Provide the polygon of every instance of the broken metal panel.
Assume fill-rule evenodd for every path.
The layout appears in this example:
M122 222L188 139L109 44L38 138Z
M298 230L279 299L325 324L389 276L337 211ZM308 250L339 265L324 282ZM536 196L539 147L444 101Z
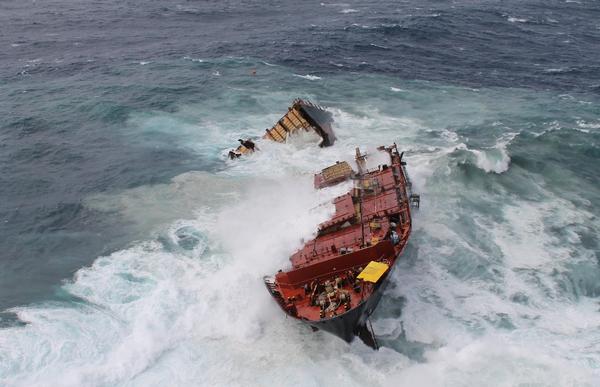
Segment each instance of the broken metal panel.
M303 114L306 119L323 139L321 146L331 146L335 141L335 137L332 126L333 118L332 114L320 106L307 102L305 102L299 106Z

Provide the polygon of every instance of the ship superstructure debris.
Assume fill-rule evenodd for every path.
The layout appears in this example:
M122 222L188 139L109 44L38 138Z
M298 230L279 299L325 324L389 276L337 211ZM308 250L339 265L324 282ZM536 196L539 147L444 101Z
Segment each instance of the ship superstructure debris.
M325 147L333 145L336 139L331 125L333 121L332 115L326 109L307 100L300 99L296 99L288 109L288 112L270 128L266 129L263 138L282 143L286 142L289 136L301 131L313 131L321 137L321 141L318 146ZM251 139L239 139L240 145L235 149L229 151L228 156L231 159L235 159L243 155L259 150Z

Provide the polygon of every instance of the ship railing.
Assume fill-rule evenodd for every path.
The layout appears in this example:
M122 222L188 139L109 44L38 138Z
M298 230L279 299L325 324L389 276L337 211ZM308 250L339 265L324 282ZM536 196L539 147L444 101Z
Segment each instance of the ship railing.
M290 288L297 287L315 280L331 277L333 275L342 273L356 267L363 266L380 257L394 256L394 246L390 240L385 240L375 245L354 252L340 255L330 259L286 272L278 273L276 277L277 284L281 287L286 287Z
M286 302L281 293L277 290L277 286L273 277L264 277L263 280L267 288L273 297L275 298L282 308L286 309L287 307Z

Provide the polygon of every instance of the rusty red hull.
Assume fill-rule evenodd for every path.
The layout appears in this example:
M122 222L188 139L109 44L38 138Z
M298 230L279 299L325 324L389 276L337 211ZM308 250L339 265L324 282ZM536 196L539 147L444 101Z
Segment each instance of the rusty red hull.
M411 232L410 185L401 155L395 145L380 150L389 153L389 162L371 170L366 169L365 155L361 155L357 148L357 173L340 163L325 169L315 178L315 182L321 186L331 185L329 181L341 182L340 175L354 180L354 188L346 194L334 199L335 213L330 220L320 225L316 238L307 242L304 247L291 256L291 270L278 272L274 277L266 277L265 282L271 294L287 314L314 327L332 333L348 342L358 335L369 345L375 346L365 333L367 319L372 314L382 295L392 269L405 247ZM373 272L373 267L377 267L380 272Z

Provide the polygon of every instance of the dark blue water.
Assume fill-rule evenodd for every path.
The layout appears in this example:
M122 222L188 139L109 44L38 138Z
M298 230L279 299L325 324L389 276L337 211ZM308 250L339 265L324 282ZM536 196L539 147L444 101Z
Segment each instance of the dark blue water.
M599 322L589 307L600 293L598 206L600 202L600 3L596 1L403 1L359 2L191 1L25 2L5 0L0 7L0 326L16 330L28 314L28 305L94 303L94 286L82 293L69 288L75 273L103 256L122 253L148 240L164 241L170 226L201 208L222 209L211 198L246 192L226 178L280 178L323 168L309 163L313 157L333 158L308 153L305 159L272 151L263 164L232 168L222 157L240 135L256 135L272 124L295 96L308 97L333 108L341 143L339 157L359 143L400 141L415 162L415 180L431 210L423 215L421 232L415 236L416 246L398 283L432 277L454 289L471 280L478 284L503 278L502 283L486 287L486 312L472 310L457 301L465 298L482 299L476 291L459 291L448 301L434 291L415 294L399 285L398 296L382 304L379 322L383 342L410 361L425 361L427 348L445 348L446 343L425 328L409 337L388 325L402 314L394 305L408 297L408 316L445 317L457 324L439 332L487 332L485 327L522 331L524 316L535 322L535 311L506 310L506 305L534 305L549 313L559 300L572 316L564 329L541 327L531 334L543 341L544 333L582 335L573 345L598 347L585 339L585 328L576 321ZM17 355L0 345L12 365L0 371L12 383L42 383L17 376L27 367L16 359L35 352L35 339ZM74 384L145 383L127 376L99 379L84 372L68 382ZM497 343L496 339L475 344L468 339L457 340L435 359L444 362L454 353ZM509 368L534 354L521 350L537 344L519 343L500 372L510 376ZM592 373L600 367L597 356L581 354L575 362ZM218 384L261 384L242 373L235 379L211 379ZM576 367L562 382L587 381L586 374ZM186 225L182 232L197 243L198 225ZM300 384L324 384L341 380L297 378ZM570 364L570 360L550 360L540 368ZM498 306L490 295L503 293L508 304ZM536 291L514 284L518 276ZM446 305L435 313L421 305ZM70 364L59 356L47 364ZM532 239L511 243L531 231ZM435 260L435 269L417 264ZM511 383L536 381L533 379L507 379ZM341 381L363 381L357 374ZM126 268L119 268L119 275L131 275ZM471 368L479 364L466 355ZM285 164L282 175L273 171ZM458 221L461 231L450 231ZM43 361L31 369L46 367Z

